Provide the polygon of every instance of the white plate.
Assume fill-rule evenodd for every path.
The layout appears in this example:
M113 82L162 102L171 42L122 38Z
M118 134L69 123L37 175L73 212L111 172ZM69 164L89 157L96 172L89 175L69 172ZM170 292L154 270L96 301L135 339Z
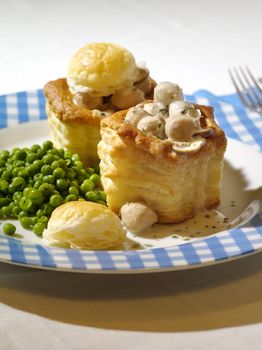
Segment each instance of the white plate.
M226 260L235 257L239 257L262 249L262 229L261 220L258 215L247 225L241 228L227 229L218 225L221 232L215 233L219 228L212 229L212 221L216 217L208 218L202 213L202 219L196 221L201 222L201 234L192 238L192 234L199 230L194 225L194 219L181 225L156 225L152 230L146 231L140 241L149 248L140 250L114 251L91 251L50 248L43 245L42 240L31 232L23 229L17 222L17 232L23 236L19 239L7 237L0 229L0 260L5 262L37 267L71 271L92 272L136 272L159 271L173 269L189 268ZM252 200L262 199L262 167L257 165L262 164L262 155L253 148L234 140L229 139L226 153L222 189L222 201L219 211L230 220L237 218ZM0 131L0 149L10 149L16 147L27 147L33 144L38 144L49 138L49 131L46 121L37 121L8 128ZM252 206L251 217L255 214L256 209ZM208 228L204 230L204 225L208 224ZM153 237L157 235L158 239Z

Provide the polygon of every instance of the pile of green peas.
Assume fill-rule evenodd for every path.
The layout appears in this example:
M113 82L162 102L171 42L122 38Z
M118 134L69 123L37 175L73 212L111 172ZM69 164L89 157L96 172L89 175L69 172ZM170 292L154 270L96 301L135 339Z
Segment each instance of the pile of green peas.
M54 148L52 141L46 141L41 145L34 145L30 148L15 148L10 151L6 150L0 150L0 218L11 218L18 219L23 227L33 231L36 235L41 236L54 209L62 204L70 201L85 200L94 202L106 205L106 196L101 187L99 171L99 167L93 167L85 168L78 155L66 150ZM11 224L6 224L3 231L8 234L13 234L15 231Z

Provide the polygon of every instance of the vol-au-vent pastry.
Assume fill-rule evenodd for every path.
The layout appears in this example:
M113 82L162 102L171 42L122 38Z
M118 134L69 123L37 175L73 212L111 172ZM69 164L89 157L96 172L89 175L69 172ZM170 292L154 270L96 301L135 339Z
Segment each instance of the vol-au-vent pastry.
M98 153L101 160L100 165L102 183L107 196L107 202L110 209L116 213L124 214L124 221L134 214L130 203L144 203L156 213L158 223L175 223L183 221L194 216L198 210L216 208L220 203L220 192L223 163L223 158L226 146L226 138L224 132L215 121L212 107L192 104L183 100L183 94L181 89L178 85L163 81L156 86L154 92L154 101L141 103L127 111L122 111L115 114L110 118L105 118L101 123L101 134L102 138L98 146ZM136 205L136 211L140 210L141 211Z
M67 77L48 82L44 87L44 91L46 98L46 108L52 139L56 147L66 148L74 153L78 153L82 161L87 165L98 163L97 148L97 144L100 139L100 122L106 116L118 111L127 109L147 99L152 98L153 90L155 83L149 76L149 71L143 63L137 63L133 55L126 49L119 45L111 43L91 43L80 49L73 57L69 65L68 70Z

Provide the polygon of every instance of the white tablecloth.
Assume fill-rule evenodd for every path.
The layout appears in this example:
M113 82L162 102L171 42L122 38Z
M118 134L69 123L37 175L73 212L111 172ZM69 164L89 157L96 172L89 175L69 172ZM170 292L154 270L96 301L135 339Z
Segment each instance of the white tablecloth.
M45 271L0 264L0 349L133 349L261 349L262 337L262 283L261 252L252 256L230 262L204 268L165 273L133 275L113 275L79 274ZM135 56L137 60L145 60L155 80L170 80L179 83L187 94L203 87L215 93L223 94L234 91L226 70L229 66L248 64L256 75L262 74L261 60L262 52L261 0L244 2L220 0L216 2L204 0L166 1L130 0L104 1L54 1L12 0L0 3L1 54L0 59L0 94L42 87L49 80L65 76L68 63L73 53L87 42L98 41L113 41L127 47Z

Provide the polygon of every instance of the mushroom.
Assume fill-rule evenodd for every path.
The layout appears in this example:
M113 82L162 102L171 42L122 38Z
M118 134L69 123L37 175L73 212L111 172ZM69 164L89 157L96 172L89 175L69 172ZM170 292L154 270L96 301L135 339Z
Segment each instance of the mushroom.
M166 120L165 130L167 138L171 140L172 141L189 141L193 138L192 137L197 130L194 120L190 117L182 115L180 115L176 117L168 117Z
M133 202L131 203L127 203L122 206L120 210L120 215L123 223L128 230L135 232L139 232L146 228L150 227L151 226L155 223L156 223L158 219L156 214L149 206L144 203L138 202Z
M144 117L138 122L137 127L138 129L147 134L151 134L161 139L162 139L166 138L165 133L164 119L157 115L154 116L148 115Z
M88 94L88 93L79 92L73 95L73 102L78 106L90 109L97 109L102 110L104 106L103 105L103 101L102 97L95 97Z
M198 129L197 131L195 131L193 136L200 136L205 138L210 136L214 135L214 130L211 128L202 128Z
M204 138L196 138L189 142L181 142L177 141L173 142L173 150L177 153L194 153L198 151L205 145L206 141Z
M168 110L164 104L160 102L154 102L152 103L145 103L144 105L144 109L148 114L155 115L159 113L163 114L167 114L168 112Z
M172 102L174 101L183 100L183 93L181 88L176 84L169 82L162 82L158 84L157 85L154 90L154 101L156 102L160 102L167 106Z
M199 127L200 127L200 122L199 120L201 116L201 113L199 109L195 108L196 107L192 104L185 101L175 101L171 103L169 107L169 116L175 118L179 116L183 116L192 118L194 121L196 126Z
M119 109L126 109L139 103L143 101L145 97L144 92L134 87L130 87L132 88L123 88L117 91L116 92L116 93L112 95L111 100L112 104Z
M146 111L144 110L142 106L134 106L136 107L131 107L128 111L125 118L125 122L127 122L131 124L135 127L137 127L138 122L145 116L147 115Z

